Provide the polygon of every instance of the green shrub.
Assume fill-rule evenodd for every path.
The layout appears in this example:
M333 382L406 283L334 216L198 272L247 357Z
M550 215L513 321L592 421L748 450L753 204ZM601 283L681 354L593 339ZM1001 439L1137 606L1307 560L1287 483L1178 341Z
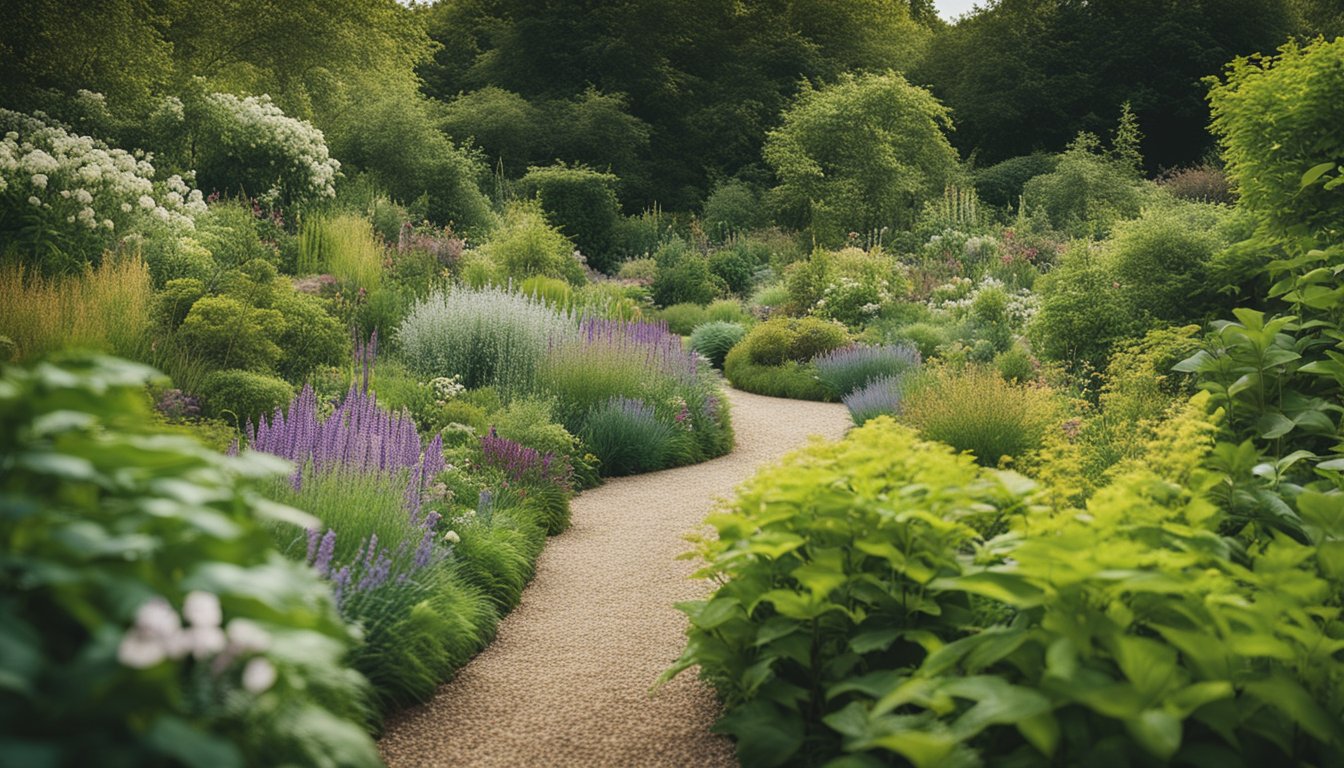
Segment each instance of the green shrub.
M534 203L520 202L509 205L500 225L479 249L480 254L494 262L502 272L503 277L518 282L534 276L543 276L563 279L575 285L582 285L586 280L582 267L573 256L573 243L561 232L548 224L539 206Z
M235 368L263 372L272 372L285 354L278 344L285 329L284 317L279 311L249 306L230 296L207 296L194 303L176 332L177 341L207 363L218 368Z
M718 535L701 539L702 576L718 586L710 598L679 605L691 620L686 651L666 677L695 665L724 701L725 711L716 728L734 736L742 765L819 765L847 753L935 742L939 734L923 735L920 722L895 717L882 738L860 736L849 724L868 719L868 707L857 704L897 688L930 649L957 635L977 617L974 600L964 592L939 589L941 580L962 573L958 553L979 539L976 534L1016 511L1021 502L1022 479L981 469L940 445L919 440L884 416L852 431L844 441L816 443L757 475L742 488L730 507L710 520ZM915 757L914 765L956 765ZM887 764L878 759L853 765Z
M899 379L918 369L922 360L918 351L911 345L861 346L856 345L840 348L817 356L811 361L820 382L835 399L842 399L867 385L870 381L880 378Z
M750 184L737 178L716 185L705 200L703 211L703 218L706 233L719 242L724 242L749 231L759 229L769 223L762 203L760 191Z
M949 444L959 451L970 451L982 465L993 467L1006 458L1020 462L1041 446L1048 430L1058 425L1059 411L1053 392L1042 386L1011 385L993 369L982 367L968 367L960 370L948 368L934 369L911 380L903 399L902 420L918 429L924 438Z
M998 354L994 359L994 366L1005 381L1023 384L1034 381L1038 378L1038 365L1029 352L1024 346L1018 344Z
M668 263L660 262L659 269L651 287L654 300L659 306L668 306L681 303L691 303L703 306L721 295L724 291L724 282L711 271L707 259L696 254L687 254Z
M746 334L746 329L741 324L722 321L713 321L697 326L690 336L690 348L706 357L715 368L722 369L726 355Z
M651 406L639 400L617 397L598 407L585 418L582 433L582 440L600 460L603 473L608 476L618 476L652 471L670 464L669 454L673 449L676 428L659 419Z
M8 682L0 704L0 736L7 764L200 765L235 766L279 763L351 767L380 765L377 749L366 733L368 683L342 664L356 639L337 614L330 590L311 569L286 561L271 546L262 521L298 532L317 521L294 509L258 503L252 483L285 472L285 463L256 453L227 458L186 437L142 433L150 419L143 390L150 370L119 361L99 359L4 371L0 394L0 463L7 468L0 483L9 513L0 517L0 540L6 553L0 619L5 646L0 671Z
M1037 286L1041 297L1040 309L1029 330L1034 348L1045 358L1062 362L1073 371L1104 369L1112 346L1118 341L1139 332L1134 325L1122 292L1116 285L1103 256L1095 247L1076 244L1060 258L1056 267L1042 277Z
M650 284L656 279L658 267L656 260L650 257L632 259L622 262L619 267L617 277L622 280L627 280Z
M780 365L788 361L806 363L819 354L841 348L850 342L849 334L844 327L836 323L814 318L780 318L761 323L753 327L741 343L751 361L759 365Z
M180 325L196 302L207 294L205 286L200 280L193 278L179 278L168 281L154 297L154 315L157 322L163 329L174 330Z
M183 236L175 237L160 235L143 238L140 242L140 250L147 264L156 288L176 279L195 279L203 282L211 280L218 270L218 265L210 251L193 237Z
M337 365L348 358L351 340L350 334L335 317L328 314L321 299L310 295L289 291L278 296L272 306L279 312L285 325L277 341L284 355L278 367L281 376L290 381L301 382L320 367ZM378 321L370 320L376 328Z
M708 320L704 306L693 303L678 303L667 307L660 311L659 315L667 324L671 332L683 336L691 334L695 328Z
M1020 202L1025 185L1035 177L1054 172L1059 164L1059 156L1040 153L1036 153L1008 159L989 167L977 170L974 174L974 188L980 199L991 205L1001 207L1016 207Z
M709 258L709 270L724 283L728 292L738 296L744 296L750 293L757 264L746 254L734 249L722 249L712 253Z
M620 218L619 202L615 190L620 180L613 174L600 172L581 166L569 166L562 163L547 167L532 167L520 181L526 191L535 192L548 221L573 240L586 257L591 268L610 273L617 263L615 251L615 229Z
M559 457L575 458L579 448L579 441L563 426L555 422L555 407L552 401L534 398L517 399L503 409L491 415L490 421L499 436L536 450L540 453L552 453Z
M832 396L817 378L815 368L809 364L789 361L776 365L763 365L753 361L744 343L739 343L730 350L724 359L723 374L735 388L761 395L803 400L822 401L832 400Z
M926 322L918 322L901 327L891 334L893 341L908 342L917 348L924 359L929 359L936 356L939 349L952 341L953 331L945 325Z
M1104 236L1117 221L1135 217L1151 193L1130 167L1101 153L1094 136L1082 135L1060 156L1054 171L1033 178L1025 184L1023 193L1024 203L1028 208L1040 207L1045 212L1054 228L1078 237Z
M227 419L240 428L247 423L257 423L262 416L269 416L278 408L284 408L293 398L295 393L293 387L282 379L246 370L221 370L208 374L203 380L199 394L203 398L206 412L211 415Z
M562 310L570 309L574 302L574 291L568 282L555 278L543 276L534 276L523 281L519 286L519 292L527 296L531 296L544 302L549 306Z
M1223 217L1218 207L1195 202L1148 208L1140 218L1116 225L1113 235L1106 247L1108 266L1131 308L1130 314L1146 325L1181 323L1199 320L1218 303L1217 286L1210 283L1209 266L1215 254L1229 244L1220 238L1218 229Z

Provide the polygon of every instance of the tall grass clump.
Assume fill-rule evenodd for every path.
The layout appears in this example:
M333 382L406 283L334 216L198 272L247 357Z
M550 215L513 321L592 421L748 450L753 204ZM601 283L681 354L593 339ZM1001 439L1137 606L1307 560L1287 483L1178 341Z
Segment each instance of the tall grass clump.
M17 360L33 359L60 349L74 348L110 353L133 359L143 359L148 350L148 338L153 300L151 277L145 262L137 257L119 259L105 258L96 267L85 266L83 273L73 276L49 278L27 270L21 265L10 265L0 268L0 337L7 337L13 346L13 357Z
M900 413L902 392L902 377L893 375L883 375L875 378L843 397L843 402L849 410L855 425L862 426L871 419L884 415L894 416Z
M533 390L539 365L552 347L574 337L574 324L570 316L533 297L497 288L460 288L449 293L437 292L414 306L397 331L404 361L417 374L427 377L458 377L467 388L494 386L507 398Z
M363 216L354 214L343 214L332 217L315 217L304 223L300 235L300 246L296 269L300 274L329 273L343 283L362 288L371 293L380 284L384 258L384 247L375 233L371 222Z
M960 451L971 451L981 465L994 467L1006 458L1020 460L1040 447L1047 432L1057 421L1059 412L1053 392L1042 386L1012 384L1006 381L991 367L967 367L962 369L942 368L927 371L909 381L902 407L902 419L917 428L925 438L946 443Z
M880 377L899 377L917 368L922 359L918 350L910 345L885 345L876 347L862 346L852 346L817 355L812 361L816 368L819 381L835 396L842 399Z
M675 430L673 426L658 419L652 406L642 401L623 397L615 397L599 407L586 419L582 435L587 446L601 460L604 473L610 476L628 475L655 470L667 465L669 454L673 449Z
M746 328L738 322L714 321L697 326L691 335L690 346L692 350L704 356L716 369L722 369L726 355L746 334Z

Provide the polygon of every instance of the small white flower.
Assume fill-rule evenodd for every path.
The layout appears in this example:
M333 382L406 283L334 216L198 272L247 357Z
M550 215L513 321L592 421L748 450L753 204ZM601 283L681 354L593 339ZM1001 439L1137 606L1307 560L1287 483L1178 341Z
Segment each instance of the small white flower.
M130 213L134 207L131 204L123 202L120 207L123 213Z
M204 660L212 657L223 651L226 646L226 638L225 633L218 625L213 626L194 626L184 632L190 653L198 660Z
M105 219L101 222L103 227L108 230L114 230L115 226L114 222L109 219Z
M187 622L195 627L219 627L222 622L222 610L217 596L212 593L204 591L193 591L186 596L182 613Z
M165 598L155 597L140 606L136 613L135 622L136 627L158 637L171 637L180 631L181 624L179 616Z
M460 536L454 530L449 530L444 535L444 540L452 544L460 543Z
M156 204L153 198L148 195L143 195L138 198L138 205L142 208L148 211L152 211L156 208Z
M271 642L271 636L258 624L248 619L236 618L230 621L226 629L227 638L230 652L236 654L243 654L263 652L269 649Z
M77 190L74 194L75 199L80 203L84 205L92 204L93 198L89 191L81 188Z
M42 201L35 196L29 196L27 202L31 205L38 207L42 206Z
M118 661L125 666L137 669L145 669L159 664L168 657L167 649L161 639L137 628L126 633L118 646L117 655Z
M252 659L246 664L242 674L242 683L245 690L255 695L265 692L273 686L277 678L277 673L273 665L263 657L257 657Z

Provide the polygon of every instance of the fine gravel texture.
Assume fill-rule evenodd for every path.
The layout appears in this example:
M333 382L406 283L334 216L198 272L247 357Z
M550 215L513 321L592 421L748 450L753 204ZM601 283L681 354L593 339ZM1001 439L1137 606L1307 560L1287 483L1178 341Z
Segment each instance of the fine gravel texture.
M729 455L701 464L610 481L573 499L573 527L549 541L518 607L502 621L495 641L425 703L391 717L379 746L389 766L467 766L529 768L535 766L708 767L737 765L731 741L709 732L720 711L714 693L689 670L651 693L655 680L681 655L687 621L673 604L706 596L709 585L689 578L697 563L677 558L691 547L683 536L701 528L706 514L760 467L805 444L810 435L839 438L851 422L843 405L777 399L728 390L737 445Z

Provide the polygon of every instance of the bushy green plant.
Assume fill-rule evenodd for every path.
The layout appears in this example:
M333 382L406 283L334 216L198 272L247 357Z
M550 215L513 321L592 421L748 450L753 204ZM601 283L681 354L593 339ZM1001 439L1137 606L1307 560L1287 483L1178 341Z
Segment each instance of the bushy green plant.
M673 333L684 336L692 333L695 328L703 324L708 320L705 308L699 304L686 302L675 304L666 307L659 312L660 318L667 323L669 330Z
M300 247L296 271L300 274L329 273L353 290L360 289L371 292L377 289L381 282L384 257L384 247L375 234L371 221L362 215L343 214L331 217L311 217L304 222L300 234Z
M959 451L969 451L984 466L997 466L1005 458L1021 461L1041 446L1047 430L1058 426L1059 412L1053 392L1043 386L1009 384L992 368L975 366L960 369L942 368L928 370L923 375L912 378L903 398L902 420L918 429L923 438L947 443Z
M754 364L770 366L783 364L787 361L806 363L819 354L841 348L850 342L849 335L843 325L815 318L779 318L761 323L752 328L741 343L744 352Z
M716 729L734 736L743 765L819 765L846 753L883 747L900 753L921 743L920 723L857 734L852 724L867 711L858 705L897 686L942 638L950 638L977 619L976 603L964 592L939 590L939 581L962 573L957 552L1022 505L1022 478L979 469L969 460L936 443L925 442L884 416L852 432L843 442L816 443L757 475L743 487L730 507L709 519L718 535L700 540L701 576L719 585L711 598L679 605L691 620L686 651L668 675L698 664L701 676L716 687L726 707ZM915 765L939 764L912 752Z
M575 285L582 285L586 280L582 266L573 256L574 244L559 230L548 224L539 205L527 202L515 202L508 207L499 226L478 250L500 268L503 277L518 282L533 276L543 276L563 279Z
M1045 358L1063 362L1071 370L1104 369L1112 346L1119 340L1134 335L1136 331L1122 292L1115 282L1100 250L1083 244L1076 244L1060 258L1056 267L1041 278L1038 284L1041 298L1040 309L1029 329L1034 348Z
M615 191L619 180L614 174L601 172L579 165L571 166L560 163L546 167L531 167L521 180L524 189L535 193L549 222L572 240L586 257L589 265L602 272L610 272L616 264L614 231L620 218L619 202Z
M656 260L650 257L630 259L621 263L616 276L622 280L628 280L646 284L651 284L656 279L658 266Z
M263 372L273 371L285 352L278 344L285 327L283 315L278 311L250 306L230 296L207 296L194 303L176 332L177 340L205 361L219 368L235 368Z
M355 640L335 611L329 588L307 567L288 562L272 549L262 521L299 530L316 522L293 508L259 504L251 485L285 470L284 462L255 454L227 458L183 436L147 435L144 389L150 370L119 361L101 359L4 371L0 395L0 459L7 510L0 527L6 558L0 615L5 651L0 663L8 683L0 701L5 759L15 764L164 764L238 766L276 762L354 767L380 765L376 748L365 732L367 682L341 663Z
M742 302L736 299L720 299L710 303L705 309L705 321L732 322L747 325L751 320L751 316L743 306Z
M350 334L325 308L322 300L310 295L289 291L278 292L271 306L281 314L284 328L276 341L284 355L278 366L279 375L290 381L301 382L320 367L336 365L346 359L350 348ZM367 316L369 322L378 327L376 316Z
M704 356L716 368L722 369L728 352L746 335L746 330L741 324L722 321L713 321L697 326L690 336L690 348Z
M735 388L756 394L802 400L825 401L832 398L831 393L818 380L813 366L795 361L787 361L777 365L764 365L753 361L745 344L739 343L730 350L724 359L723 374Z
M557 278L542 276L535 276L525 279L519 286L519 291L525 295L540 299L550 306L563 310L570 308L574 303L574 291L568 282Z
M601 461L603 472L610 477L646 472L659 469L671 463L668 454L672 451L676 433L675 427L658 418L650 405L639 400L617 397L596 408L584 421L582 436L584 442Z
M706 233L720 243L760 228L768 224L760 192L756 187L739 179L732 179L716 185L706 199L703 208L703 217Z
M953 334L952 329L940 323L918 322L900 327L891 333L892 341L907 342L916 347L926 360L936 356L940 348L952 341Z
M477 290L462 288L449 293L435 293L415 305L398 330L398 336L404 358L412 370L425 377L458 376L466 387L495 386L508 395L526 393L533 385L537 368L556 334L573 333L573 323L569 317L528 296L494 288Z
M708 259L696 254L687 253L673 260L659 262L659 269L651 287L654 300L659 306L668 306L681 303L691 303L703 306L721 295L725 289L725 283L711 271Z
M1055 170L1035 177L1025 183L1022 203L1029 208L1038 206L1045 212L1054 228L1078 237L1104 236L1117 221L1137 216L1149 193L1133 170L1102 153L1095 136L1081 135L1059 158Z
M1059 156L1040 153L1036 153L1008 159L988 167L976 170L974 174L974 187L980 198L990 205L1002 207L1014 207L1019 204L1026 183L1035 177L1053 172L1059 164Z
M755 273L758 265L750 256L736 249L727 248L714 251L709 258L709 270L724 283L728 292L738 296L744 296L750 293Z
M999 374L1004 380L1013 383L1026 383L1034 381L1039 377L1038 364L1027 349L1022 344L1017 344L1004 351L1000 352L994 359L993 363Z
M199 394L202 398L208 414L228 420L240 428L247 423L257 423L261 417L266 416L288 404L294 395L294 388L285 380L247 370L226 369L213 372L205 376L200 386Z
M537 398L523 398L512 402L502 410L490 415L490 422L499 436L513 441L544 454L549 453L570 459L581 458L578 454L580 443L564 426L556 423L555 404L548 400Z
M842 399L865 386L874 379L885 377L898 379L918 369L922 359L918 351L909 345L860 346L856 345L841 348L816 356L811 361L816 370L818 381L837 399Z

